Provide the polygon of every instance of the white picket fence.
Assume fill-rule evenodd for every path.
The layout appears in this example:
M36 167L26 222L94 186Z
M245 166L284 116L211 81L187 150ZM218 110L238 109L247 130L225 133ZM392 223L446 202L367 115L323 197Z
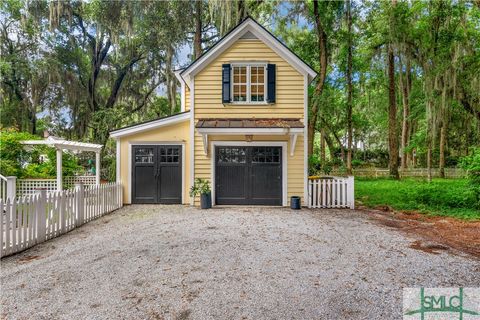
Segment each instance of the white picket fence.
M112 183L84 188L82 184L77 185L75 189L51 192L42 189L36 194L5 200L0 199L0 208L4 209L0 216L0 233L1 239L0 258L26 249L44 241L58 236L94 219L119 208L123 205L121 184Z
M354 209L354 179L353 175L348 177L328 177L313 179L309 179L308 184L309 201L307 206L310 208L347 208Z

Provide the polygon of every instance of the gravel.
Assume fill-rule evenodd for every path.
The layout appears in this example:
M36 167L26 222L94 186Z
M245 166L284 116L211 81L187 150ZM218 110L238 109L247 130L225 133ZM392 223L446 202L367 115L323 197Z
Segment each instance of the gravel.
M402 287L480 287L480 265L477 259L448 250L436 255L408 247L417 239L378 223L360 212L349 210L308 210L294 211L284 208L218 208L204 211L185 206L131 205L83 226L67 234L1 261L1 317L9 319L313 319L390 319L402 317Z

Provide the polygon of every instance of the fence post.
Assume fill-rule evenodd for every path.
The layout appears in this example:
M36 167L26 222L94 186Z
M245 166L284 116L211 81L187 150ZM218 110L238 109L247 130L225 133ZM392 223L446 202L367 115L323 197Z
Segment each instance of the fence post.
M354 176L348 176L347 185L347 199L350 209L354 209Z
M78 226L84 224L84 205L85 201L84 192L84 186L82 182L78 182L76 183L75 184L75 188L76 192L75 203L77 215L77 219L75 225Z
M7 179L6 184L6 198L10 198L12 201L16 196L16 176L6 176L8 177L4 177Z
M46 224L47 194L47 190L45 189L38 189L37 191L39 195L38 200L38 208L36 216L37 228L37 243L45 242L46 238Z

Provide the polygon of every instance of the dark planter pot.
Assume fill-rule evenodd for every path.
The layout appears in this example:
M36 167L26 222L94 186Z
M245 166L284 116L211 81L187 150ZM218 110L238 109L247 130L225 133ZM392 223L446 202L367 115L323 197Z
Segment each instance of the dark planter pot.
M302 209L301 208L301 198L298 196L292 196L291 199L291 209L298 210Z
M201 209L208 209L212 207L212 204L211 193L204 193L206 194L201 194L200 197Z

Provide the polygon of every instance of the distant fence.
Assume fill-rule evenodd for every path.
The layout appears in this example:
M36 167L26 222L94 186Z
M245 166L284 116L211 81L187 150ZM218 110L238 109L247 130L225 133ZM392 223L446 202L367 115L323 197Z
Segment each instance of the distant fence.
M374 178L389 177L389 169L381 168L360 168L358 169L353 169L353 175L357 177L369 177ZM413 168L411 169L399 170L400 177L428 177L428 169L424 168ZM445 168L445 178L462 178L466 176L466 171L459 168ZM431 168L432 177L440 177L440 170L437 168ZM332 174L335 175L340 173L334 171Z
M354 179L353 175L348 177L321 177L317 178L313 177L309 178L308 185L309 200L308 205L309 208L347 208L354 209Z
M44 241L58 236L116 209L122 207L122 185L117 183L109 183L85 188L80 185L74 189L50 192L42 189L35 194L9 199L0 199L0 207L4 210L0 215L0 258L26 249Z

